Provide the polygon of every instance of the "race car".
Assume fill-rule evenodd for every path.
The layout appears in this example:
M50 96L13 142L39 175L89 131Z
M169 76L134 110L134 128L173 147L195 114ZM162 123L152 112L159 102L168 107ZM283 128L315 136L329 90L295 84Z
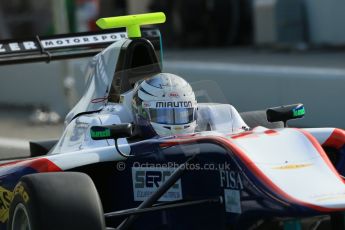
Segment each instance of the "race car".
M186 89L190 87L183 79L164 74L163 70L160 37L158 30L146 29L141 32L139 25L165 22L165 16L161 13L99 19L98 24L101 28L127 27L127 36L124 32L104 31L111 40L106 40L108 46L104 49L96 46L101 44L96 38L103 35L80 34L57 39L84 42L88 51L83 50L81 44L73 45L69 42L63 49L77 46L79 50L59 52L49 38L31 42L31 53L7 55L0 63L17 63L31 61L41 61L84 56L96 52L100 52L90 60L86 72L88 79L86 92L66 117L64 132L58 141L30 142L32 158L2 162L0 166L0 229L18 230L23 229L88 229L93 230L122 229L268 229L268 224L275 223L274 229L290 226L291 220L314 216L340 216L345 209L344 161L345 131L337 128L289 128L286 123L292 119L304 117L305 109L302 104L274 107L262 112L257 111L240 113L230 104L208 103L196 103L192 100L182 101L176 99L182 97L179 88L160 98L170 97L171 105L163 101L138 101L137 96L158 97L144 88L147 84L160 90L170 84L157 82L157 78L164 79L178 79ZM144 123L136 122L134 110L139 111L153 120L153 111L157 113L164 111L164 116L157 116L156 122L166 129L175 130L171 135L152 135L148 137L136 131ZM181 130L187 129L185 119L196 128L193 132L181 133ZM177 125L165 121L169 120L180 121ZM189 115L175 115L178 110ZM334 229L338 229L339 225L333 224Z

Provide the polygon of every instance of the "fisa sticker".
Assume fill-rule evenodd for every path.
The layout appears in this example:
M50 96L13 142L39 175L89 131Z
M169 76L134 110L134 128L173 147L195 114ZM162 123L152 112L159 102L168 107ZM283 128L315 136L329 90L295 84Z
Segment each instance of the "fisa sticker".
M172 174L176 170L173 168L164 168L142 167L132 167L132 176L134 201L144 201L154 193ZM181 181L180 179L157 201L174 201L182 199L182 194Z
M224 189L224 195L226 212L235 213L241 213L241 208L240 195L240 191L238 190L228 189Z

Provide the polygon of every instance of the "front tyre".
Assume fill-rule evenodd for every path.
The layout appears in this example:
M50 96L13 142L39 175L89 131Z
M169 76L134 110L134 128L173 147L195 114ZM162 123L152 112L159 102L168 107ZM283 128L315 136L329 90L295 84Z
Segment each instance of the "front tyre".
M23 203L18 203L14 209L13 217L11 221L11 229L16 230L31 230L33 229L31 225L29 215L27 209Z
M102 206L96 189L91 179L85 174L73 172L62 172L58 173L42 173L25 176L19 181L14 190L14 196L10 206L9 217L7 228L9 230L67 230L83 229L84 230L105 230L105 224Z

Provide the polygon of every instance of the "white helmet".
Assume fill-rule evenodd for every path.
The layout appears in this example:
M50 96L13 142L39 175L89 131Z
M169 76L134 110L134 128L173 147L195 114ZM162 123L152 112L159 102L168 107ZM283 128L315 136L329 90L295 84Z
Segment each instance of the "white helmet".
M133 97L133 102L132 104L134 117L136 121L137 125L139 125L143 134L147 136L154 136L150 132L154 131L156 135L165 136L179 134L193 133L196 126L196 117L195 117L197 105L194 92L188 82L176 75L167 73L161 73L143 81L135 87Z

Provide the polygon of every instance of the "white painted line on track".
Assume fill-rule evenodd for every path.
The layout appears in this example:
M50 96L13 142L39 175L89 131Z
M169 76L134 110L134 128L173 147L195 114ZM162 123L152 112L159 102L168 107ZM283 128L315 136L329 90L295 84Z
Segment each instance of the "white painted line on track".
M12 138L8 138L0 137L0 147L10 148L19 149L29 149L29 142L28 140Z

